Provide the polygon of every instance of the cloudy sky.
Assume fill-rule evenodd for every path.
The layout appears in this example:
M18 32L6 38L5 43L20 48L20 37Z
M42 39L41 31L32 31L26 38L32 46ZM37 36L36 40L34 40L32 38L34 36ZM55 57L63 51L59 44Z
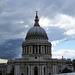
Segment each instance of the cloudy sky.
M49 39L49 40L52 44L52 52L53 56L51 57L56 58L54 57L61 58L63 56L65 58L69 58L74 59L75 57L75 0L0 0L0 62L4 62L11 57L14 58L21 58L22 51L21 48L22 42L26 41L25 40L25 37L28 30L34 25L35 11L38 11L39 17L40 22L39 20L39 22L41 27L43 27L46 31L48 35ZM6 59L6 60L5 60L3 59Z

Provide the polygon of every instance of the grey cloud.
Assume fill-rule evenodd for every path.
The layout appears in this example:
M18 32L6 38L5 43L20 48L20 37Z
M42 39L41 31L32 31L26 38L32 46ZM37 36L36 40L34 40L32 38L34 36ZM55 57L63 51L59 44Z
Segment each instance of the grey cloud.
M3 46L8 44L10 42L6 40L12 39L10 41L13 39L15 39L19 38L24 39L26 34L26 33L31 26L33 26L34 19L35 15L35 11L38 10L39 12L39 17L43 17L42 16L50 18L50 19L54 17L55 16L57 15L55 14L61 13L73 16L75 16L74 12L75 13L74 7L75 5L74 6L75 1L73 0L65 0L67 1L63 0L37 0L39 1L33 0L34 1L28 0L1 0L0 3L3 3L0 6L0 41L1 51L3 51L2 54L6 48L8 50L7 53L8 54L9 54L14 50L10 49L11 52L8 53L9 49L8 51L9 47L4 47L4 49L2 48ZM68 36L64 35L65 30L61 28L57 27L49 27L49 30L47 31L51 31L48 34L50 41L59 40L64 38ZM25 22L23 23L16 23L16 21L20 21L21 20ZM4 57L2 55L1 58L5 58L5 57L8 58L8 56L5 56L7 54L4 54ZM18 50L17 49L16 45L13 49L14 49ZM28 28L24 27L27 25L28 25ZM14 46L14 45L15 44L11 45ZM18 48L20 48L19 46ZM3 42L5 43L2 43Z
M67 11L72 9L74 4L73 2L74 2L73 0L71 1L66 0L65 3L63 0L59 1L61 0L56 1L54 0L50 0L42 1L44 0L33 1L29 0L29 1L22 0L18 0L14 1L16 0L10 0L12 1L6 0L8 1L4 3L6 3L5 5L6 7L3 6L3 8L1 6L0 9L2 8L3 9L2 12L0 14L0 34L5 34L9 35L14 34L14 35L16 34L18 35L22 33L22 32L26 32L30 27L30 24L32 26L33 24L31 23L35 21L33 21L34 19L34 15L36 10L40 11L39 12L40 17L43 16L51 18L53 17L58 13L67 13L65 12L71 13ZM15 21L20 21L18 20L22 20L25 22L22 24L16 24ZM28 25L29 26L28 28L24 28L25 25ZM69 7L71 6L71 8L67 8ZM1 35L2 37L4 36L2 35ZM71 14L72 16L72 13ZM8 38L9 40L9 37Z
M1 45L0 46L0 58L3 59L9 59L11 55L12 59L13 58L17 57L15 58L20 57L21 57L22 51L22 46L21 48L22 42L25 40L21 39L16 39L14 40L7 40L6 42Z
M49 29L46 28L44 29L47 29L47 30L46 30L49 38L49 41L61 40L66 38L68 36L64 35L64 33L66 30L62 28L55 26L57 27L53 27L51 26L49 27L48 28Z

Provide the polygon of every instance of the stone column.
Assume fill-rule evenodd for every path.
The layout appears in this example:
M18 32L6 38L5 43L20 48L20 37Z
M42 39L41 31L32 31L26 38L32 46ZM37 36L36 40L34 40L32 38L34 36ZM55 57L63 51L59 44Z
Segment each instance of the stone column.
M26 45L25 47L25 55L26 53Z
M20 69L19 65L15 65L15 70L14 68L15 72L14 70L15 74L16 75L20 75L21 73L20 74Z
M48 47L48 55L49 53L49 45Z
M40 64L40 75L42 75L41 66Z
M51 53L50 46L49 47L49 53Z
M10 73L12 69L12 65L7 65L7 73Z
M39 53L39 46L38 44L38 50L37 48L38 51L38 55Z
M25 45L23 49L23 54L25 54Z
M43 53L45 53L45 47L43 45Z
M53 75L54 73L54 64L53 66Z
M56 65L53 65L53 74L56 74Z
M41 47L41 51L40 51L42 54L42 45Z
M47 53L47 45L46 47L46 55Z
M50 53L50 45L49 47L49 55Z
M44 75L44 66L42 66L42 75Z
M56 64L55 66L55 75L56 73Z
M26 47L28 47L27 50L27 54L29 54L29 46Z
M29 47L29 55L30 53L30 45Z
M27 68L25 64L25 70L24 75L27 75Z
M29 46L29 54L33 53L32 52L32 48L31 50L32 46Z
M34 46L34 52L36 55L36 46Z
M33 54L33 45L31 48L31 54Z
M22 48L22 54L24 54L24 45Z
M45 75L48 75L47 70L47 65L45 68Z
M39 54L41 54L41 46L39 46Z
M30 75L30 66L28 66L28 75Z
M38 46L36 44L36 55L38 52Z
M45 55L46 53L46 46L44 46L45 48Z
M47 55L48 53L48 45L47 47Z
M31 70L31 75L32 75L32 67L31 65L30 72Z
M27 53L27 45L26 47L26 55Z

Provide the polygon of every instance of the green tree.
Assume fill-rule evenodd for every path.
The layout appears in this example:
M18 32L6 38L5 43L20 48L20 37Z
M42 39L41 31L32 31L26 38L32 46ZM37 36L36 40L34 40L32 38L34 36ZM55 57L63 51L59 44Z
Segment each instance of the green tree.
M75 71L75 58L73 61L73 66Z
M14 75L14 67L12 67L12 69L9 75Z
M66 67L66 68L62 70L62 73L69 73L73 71L71 70Z

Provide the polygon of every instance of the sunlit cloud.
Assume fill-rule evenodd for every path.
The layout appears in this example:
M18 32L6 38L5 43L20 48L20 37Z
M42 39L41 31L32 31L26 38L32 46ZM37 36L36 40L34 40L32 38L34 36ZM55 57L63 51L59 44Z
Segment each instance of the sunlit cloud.
M59 44L59 40L55 40L57 41L53 41L51 42L52 46L55 46L58 42Z
M66 14L57 14L55 17L51 19L52 18L42 17L40 18L40 23L42 25L42 27L46 28L47 33L50 33L47 35L52 34L51 32L53 32L53 34L54 34L59 36L57 36L59 38L61 36L61 38L60 39L56 39L56 40L53 39L54 40L53 43L57 43L57 40L59 41L59 40L68 39L69 37L70 39L74 39L75 38L75 17L73 17ZM59 28L58 30L61 32L56 31L57 26ZM62 33L61 29L64 29L62 34ZM51 26L54 30L51 30ZM63 34L63 37L62 37ZM55 31L56 31L56 32ZM57 32L57 33L56 33ZM61 33L61 34L60 33ZM52 38L51 38L52 39Z
M52 46L54 46L58 44L58 43L66 40L66 38L65 38L61 40L56 40L51 42Z
M47 18L43 17L41 17L39 21L40 25L43 26L47 27L53 25L51 23L53 22Z
M68 31L63 34L65 34L70 36L75 35L75 29L72 29L68 30Z
M49 27L47 26L60 26L58 27L68 29L75 28L74 25L75 27L75 17L69 16L65 14L57 14L54 18L50 19L52 18L41 17L39 22L41 22L39 23L43 26Z
M4 59L0 59L0 63L7 63L8 60Z

